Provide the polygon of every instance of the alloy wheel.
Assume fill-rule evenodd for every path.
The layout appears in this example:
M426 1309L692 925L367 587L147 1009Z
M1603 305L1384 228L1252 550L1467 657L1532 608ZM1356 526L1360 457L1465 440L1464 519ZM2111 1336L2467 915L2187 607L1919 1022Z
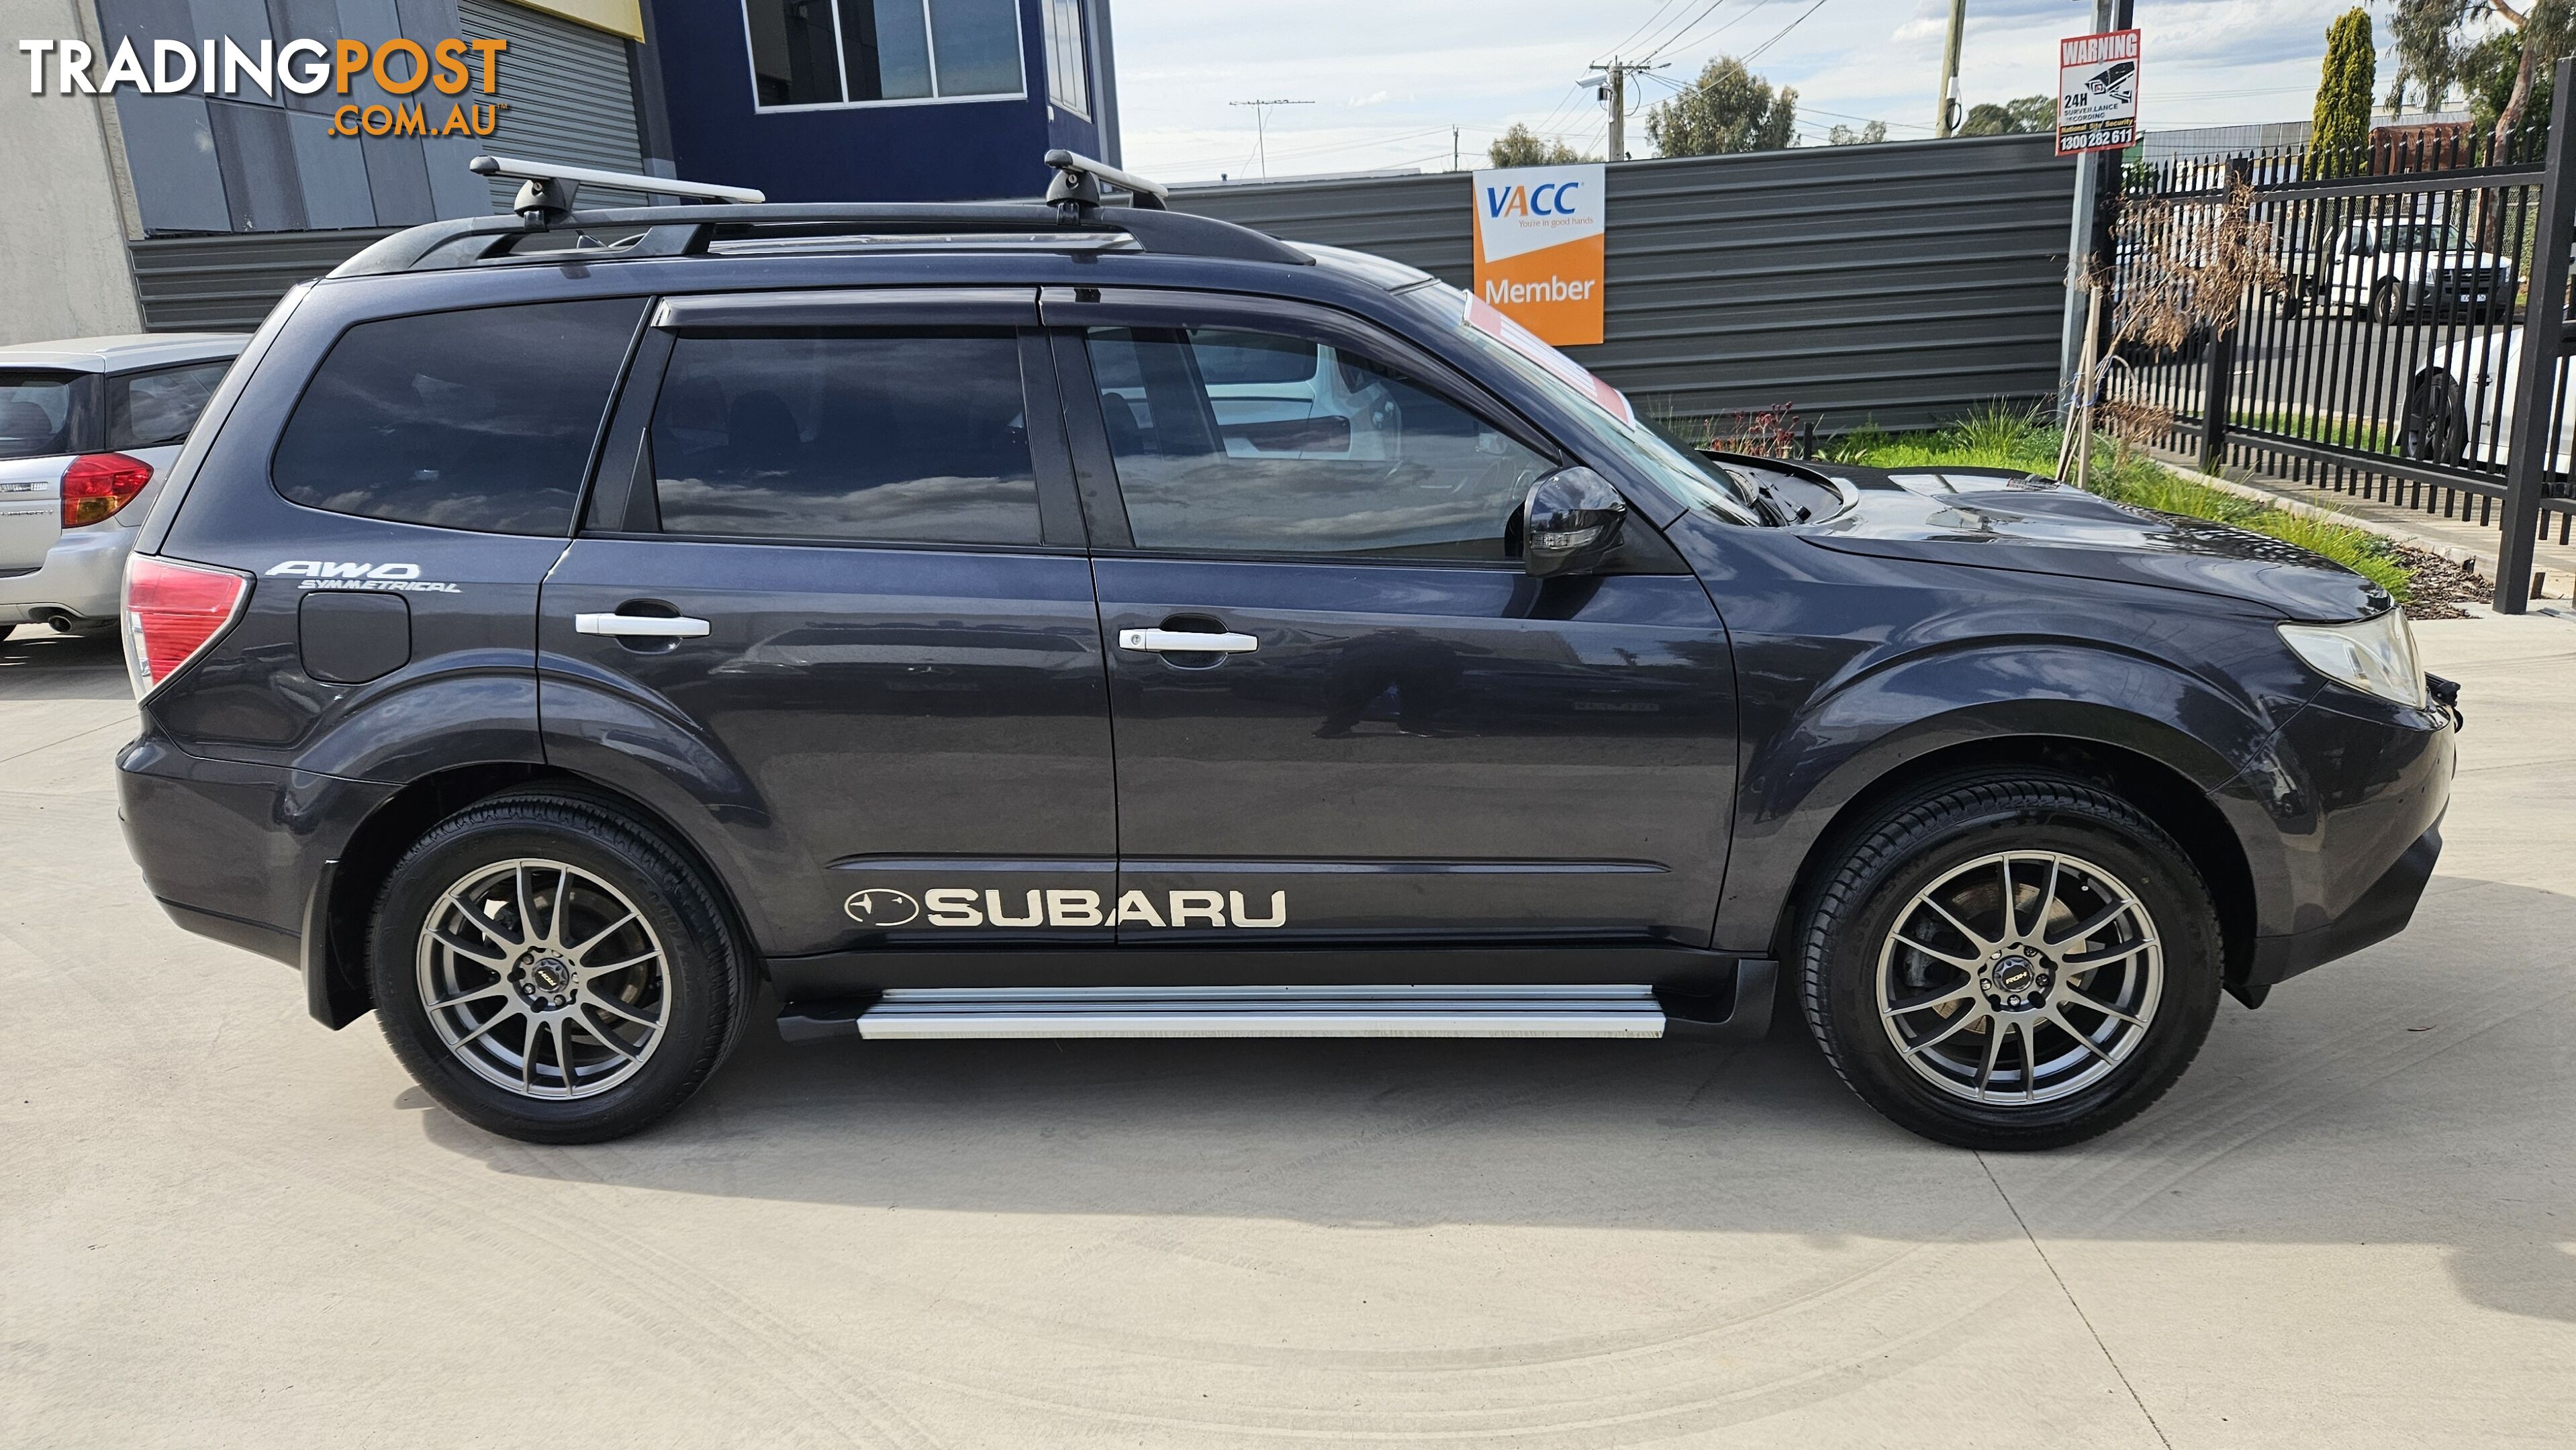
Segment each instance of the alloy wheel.
M632 901L614 886L573 866L544 859L511 859L478 868L451 885L430 908L419 933L416 974L421 1003L440 1038L458 1060L482 1078L530 1099L577 1099L604 1092L631 1077L661 1044L671 1011L671 979L661 940Z
M1911 1071L1949 1095L1980 1104L2009 1107L2050 1102L2084 1090L2111 1074L2137 1050L2155 1019L2163 989L2164 961L2154 921L2137 894L2108 870L2067 852L2026 851L1991 854L1957 867L1917 893L1898 914L1880 950L1875 982L1876 1006L1885 1030Z

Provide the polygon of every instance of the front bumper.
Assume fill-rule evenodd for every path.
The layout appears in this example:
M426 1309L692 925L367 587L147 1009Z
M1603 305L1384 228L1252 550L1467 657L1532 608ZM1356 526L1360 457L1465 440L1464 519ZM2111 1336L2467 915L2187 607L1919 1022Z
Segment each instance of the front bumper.
M31 572L0 578L0 624L20 624L68 614L83 620L114 620L120 608L124 567L140 530L113 520L62 531L41 565Z
M2407 927L2435 868L2442 844L2438 825L2417 838L2364 892L2352 908L2342 915L2309 930L2256 939L2243 986L2261 989L2394 936Z

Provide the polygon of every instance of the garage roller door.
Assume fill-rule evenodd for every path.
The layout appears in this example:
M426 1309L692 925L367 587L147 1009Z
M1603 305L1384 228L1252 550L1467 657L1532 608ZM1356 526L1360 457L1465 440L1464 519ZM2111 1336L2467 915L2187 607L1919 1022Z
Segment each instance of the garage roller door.
M500 97L509 103L500 115L496 134L482 142L480 148L494 154L633 173L645 170L627 44L617 37L497 0L460 0L459 15L468 38L506 40ZM646 199L638 194L585 186L580 193L582 205L639 205ZM495 179L491 184L495 211L507 212L520 183Z

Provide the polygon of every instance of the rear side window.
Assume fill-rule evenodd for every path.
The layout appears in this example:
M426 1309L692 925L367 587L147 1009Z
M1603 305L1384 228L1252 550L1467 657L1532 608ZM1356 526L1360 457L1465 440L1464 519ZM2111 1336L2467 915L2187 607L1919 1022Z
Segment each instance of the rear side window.
M0 370L0 459L30 458L79 451L70 437L74 424L76 393L87 377L80 373L24 370Z
M229 366L229 359L109 378L108 383L109 430L107 446L111 449L142 448L183 444Z
M382 320L351 327L326 356L284 430L271 470L278 491L295 502L339 513L475 531L544 535L568 533L574 504L613 386L645 302L628 298L473 309Z
M1041 538L1038 494L1027 436L1018 343L1012 332L904 332L827 336L683 337L677 340L657 403L650 436L658 507L664 532L848 541L1036 544Z

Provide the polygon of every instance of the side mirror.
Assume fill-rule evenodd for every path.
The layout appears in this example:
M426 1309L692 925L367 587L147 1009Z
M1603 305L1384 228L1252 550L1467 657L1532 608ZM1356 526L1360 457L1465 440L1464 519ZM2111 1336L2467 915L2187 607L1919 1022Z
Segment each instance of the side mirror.
M1531 487L1523 509L1523 560L1527 576L1545 578L1588 573L1598 569L1616 547L1627 512L1625 501L1609 481L1588 467L1574 466L1546 476Z

